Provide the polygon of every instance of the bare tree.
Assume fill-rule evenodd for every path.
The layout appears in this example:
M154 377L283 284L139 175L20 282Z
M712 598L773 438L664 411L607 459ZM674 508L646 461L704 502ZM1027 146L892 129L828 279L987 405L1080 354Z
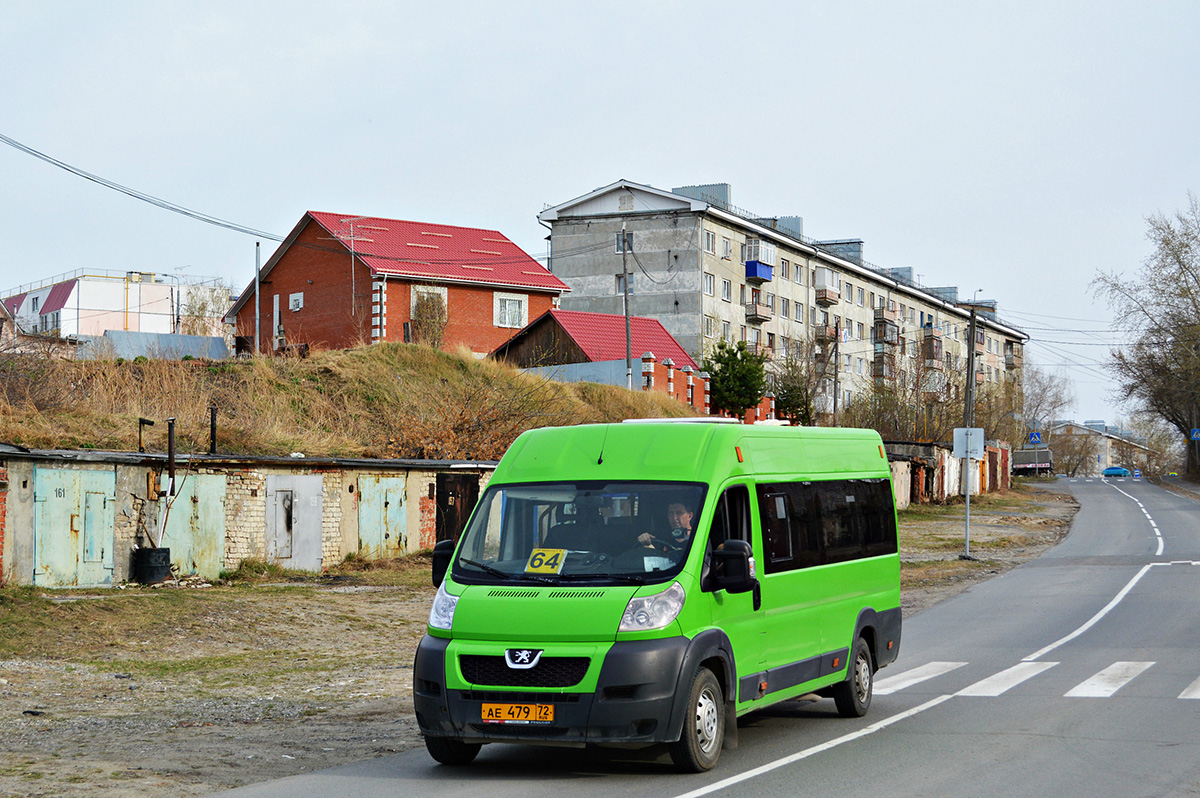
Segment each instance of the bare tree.
M1025 422L1029 427L1044 426L1050 422L1064 417L1075 400L1072 384L1065 376L1049 372L1032 365L1026 365L1023 369L1023 414Z
M1129 277L1113 272L1100 274L1093 283L1093 290L1107 301L1116 314L1118 328L1131 342L1112 351L1109 366L1119 382L1121 397L1139 409L1149 410L1169 423L1186 440L1191 429L1200 427L1200 199L1190 193L1188 209L1169 216L1159 213L1149 217L1147 236L1155 247L1138 272ZM1187 473L1200 474L1200 457L1194 447L1187 447Z
M1074 428L1066 427L1053 432L1046 442L1053 452L1055 472L1070 476L1089 475L1097 472L1097 456L1099 452L1098 438L1096 434L1075 432Z
M441 295L433 292L418 291L415 298L411 326L413 343L419 343L438 348L442 346L448 321L446 304Z
M781 360L777 360L768 377L775 399L776 414L781 418L805 426L815 426L817 418L817 397L822 381L825 377L825 365L819 361L815 344L809 339L796 339Z

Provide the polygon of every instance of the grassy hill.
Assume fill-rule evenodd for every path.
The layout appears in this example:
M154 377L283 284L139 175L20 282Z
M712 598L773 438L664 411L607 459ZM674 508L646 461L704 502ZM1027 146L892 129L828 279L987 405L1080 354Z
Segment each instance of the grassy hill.
M614 386L558 383L526 375L501 363L476 359L468 353L449 354L419 345L381 344L340 351L316 352L306 359L269 358L223 361L61 361L9 355L0 362L0 441L31 447L137 451L138 417L156 421L145 432L146 451L166 451L166 418L175 417L179 452L207 452L210 405L218 407L218 452L241 454L288 454L449 459L498 459L517 434L534 427L692 414L689 409L658 392L631 392Z

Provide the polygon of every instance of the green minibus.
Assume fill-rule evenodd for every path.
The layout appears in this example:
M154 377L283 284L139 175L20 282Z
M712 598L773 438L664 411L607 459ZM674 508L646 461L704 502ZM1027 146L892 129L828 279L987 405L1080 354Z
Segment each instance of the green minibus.
M701 420L634 422L537 429L522 434L502 457L459 540L440 542L434 551L433 580L438 589L414 664L414 705L428 751L440 764L466 765L486 742L637 747L665 743L676 767L697 773L714 767L722 749L737 746L737 717L800 696L832 698L841 716L862 717L871 703L874 672L898 657L901 623L896 517L888 463L879 434L870 430L730 423Z

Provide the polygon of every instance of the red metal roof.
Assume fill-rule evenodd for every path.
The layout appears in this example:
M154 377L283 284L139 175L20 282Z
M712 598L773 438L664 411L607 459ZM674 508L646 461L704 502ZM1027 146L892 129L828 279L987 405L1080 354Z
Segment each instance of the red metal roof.
M619 360L626 358L624 315L554 309L547 312L593 362ZM630 333L633 359L640 360L642 353L652 351L659 363L670 357L677 369L686 366L698 368L697 364L656 319L636 316L630 318Z
M64 307L78 280L70 280L61 283L55 284L38 310L39 314L48 314L59 310Z
M345 215L309 211L309 215L332 235L354 251L375 273L426 279L508 286L559 293L570 291L569 287L498 231L371 217L355 217L352 223Z
M11 316L16 316L24 299L27 295L27 293L23 293L6 298L2 301Z

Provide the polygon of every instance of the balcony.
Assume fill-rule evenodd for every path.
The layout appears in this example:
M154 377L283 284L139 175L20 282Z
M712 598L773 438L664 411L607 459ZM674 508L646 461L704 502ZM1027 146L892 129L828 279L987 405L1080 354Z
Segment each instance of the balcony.
M840 291L835 288L823 288L817 287L815 294L815 300L817 304L823 307L828 307L838 304L840 300Z
M772 348L764 344L750 342L745 342L746 349L749 353L757 355L762 355L769 360L772 358L773 352Z
M926 368L941 369L944 352L943 347L942 332L939 328L925 327L921 347L921 353L926 362Z
M771 281L773 277L773 270L775 262L776 249L773 243L759 239L747 239L744 249L745 253L746 279L747 283L758 284Z
M926 358L924 362L924 369L932 371L942 371L944 368L943 360L939 359Z
M882 345L886 346L893 347L899 344L899 328L894 318L880 317L880 311L877 310L874 324L873 339L877 348Z
M896 371L894 359L889 356L883 355L876 355L872 362L872 378L878 381L894 381L896 375Z
M746 269L746 283L759 284L773 280L773 266L757 261L748 261L745 263Z
M760 323L770 321L773 317L772 309L768 305L758 302L750 302L745 305L745 313L747 322L754 323Z
M818 325L814 330L814 339L819 344L832 342L837 340L839 336L836 327L824 325Z

